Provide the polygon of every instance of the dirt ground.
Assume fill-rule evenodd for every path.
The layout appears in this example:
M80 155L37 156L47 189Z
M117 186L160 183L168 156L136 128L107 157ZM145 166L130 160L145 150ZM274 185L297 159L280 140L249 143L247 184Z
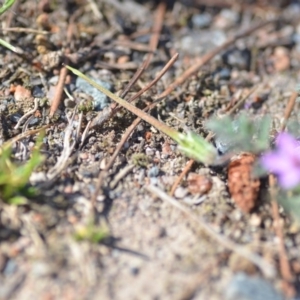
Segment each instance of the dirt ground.
M129 134L124 136L137 117L124 109L117 108L112 101L67 70L64 64L69 64L128 101L154 79L175 54L180 55L163 77L131 103L143 110L155 102L149 114L182 132L193 131L205 137L209 134L204 124L209 117L227 114L241 99L246 98L231 114L236 117L243 112L254 118L268 114L272 116L274 131L279 130L289 100L299 86L300 56L300 1L208 1L203 0L161 1L106 0L34 1L17 1L1 18L1 37L17 48L15 52L0 47L0 144L12 141L12 160L19 165L29 160L37 139L36 129L46 128L40 151L45 160L30 176L30 185L36 188L36 195L27 198L26 203L18 206L7 203L1 194L0 214L0 299L144 299L148 300L218 299L299 299L300 253L300 227L280 206L278 219L269 198L267 180L260 181L260 190L255 199L255 208L248 213L240 209L228 189L228 166L210 167L191 161L180 153L175 142L144 121L138 122ZM298 122L299 102L295 103L290 119ZM211 139L220 152L227 144ZM283 234L275 230L278 222ZM187 173L176 183L185 169Z

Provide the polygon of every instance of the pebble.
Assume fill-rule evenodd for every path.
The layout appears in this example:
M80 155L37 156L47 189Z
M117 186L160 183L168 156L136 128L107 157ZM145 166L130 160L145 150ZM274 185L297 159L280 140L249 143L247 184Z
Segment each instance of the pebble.
M20 85L17 85L15 88L14 97L16 102L20 102L25 100L31 98L32 95L30 90L27 89Z
M10 115L10 119L13 123L17 123L22 116L22 115L18 113L13 113L15 114Z
M18 267L15 261L16 260L11 259L9 260L8 260L5 267L3 271L3 274L6 276L10 276L12 275L17 271Z
M233 26L238 22L239 18L239 12L231 9L223 9L217 17L215 22L214 25L218 28L225 29Z
M222 44L226 41L226 36L223 31L215 30L198 30L194 32L192 31L188 34L183 34L182 38L177 42L175 42L175 47L179 49L181 53L192 55L198 55L209 51Z
M232 271L236 273L238 272L242 273L241 272L251 275L255 274L257 271L257 269L255 265L247 259L242 257L235 253L232 253L229 259L228 264L228 265Z
M249 223L250 225L256 227L260 226L262 219L261 221L261 216L260 216L257 214L252 214L250 218Z
M77 89L93 97L93 100L94 110L97 111L103 110L105 107L109 105L109 98L104 94L96 89L83 79L79 77L78 77L76 81L76 85ZM113 86L109 83L98 79L90 78L92 79L98 84L111 91L112 87Z
M290 67L290 62L289 51L287 48L283 47L276 47L274 51L273 60L274 67L276 71L280 72L288 70Z
M178 187L175 191L174 193L174 197L180 199L184 198L187 195L188 191L187 189L182 187Z
M34 88L33 86L32 95L33 97L37 98L41 98L45 97L45 93L40 87L36 86Z
M229 66L235 67L241 70L248 69L249 69L250 65L250 61L251 57L250 51L247 49L240 50L236 48L237 49L230 50L226 52L223 56L223 59L225 63L231 65Z
M209 26L212 21L212 17L211 14L207 13L201 13L203 14L193 15L193 16L191 20L192 22L193 27L198 28L203 28Z
M228 300L282 300L284 299L281 294L279 294L269 282L260 277L256 276L249 276L244 273L237 273L232 279L226 289L225 294L225 299Z
M195 194L202 195L207 193L211 190L212 186L212 181L209 177L204 175L200 175L196 173L191 173L193 172L189 173L187 181L188 181L188 189L191 194Z
M155 152L152 148L148 147L147 147L145 151L146 155L149 156L154 156Z
M148 177L156 177L158 176L160 171L158 167L156 166L154 166L150 169L149 169L147 173Z

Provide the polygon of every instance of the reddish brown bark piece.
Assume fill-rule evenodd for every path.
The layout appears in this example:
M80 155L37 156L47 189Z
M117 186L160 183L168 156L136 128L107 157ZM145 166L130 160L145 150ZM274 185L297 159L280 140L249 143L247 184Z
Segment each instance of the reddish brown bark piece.
M243 212L248 213L255 207L260 186L260 182L259 179L254 179L252 176L253 165L255 161L255 156L248 153L244 153L230 163L228 169L228 186L232 197L236 204Z

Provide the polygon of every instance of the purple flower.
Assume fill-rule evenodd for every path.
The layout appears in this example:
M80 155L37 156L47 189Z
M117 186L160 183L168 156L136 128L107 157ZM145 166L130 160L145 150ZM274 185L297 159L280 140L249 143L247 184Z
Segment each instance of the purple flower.
M276 139L276 148L274 151L267 153L262 156L261 161L262 165L270 172L274 173L278 178L279 183L282 188L287 189L293 188L300 183L300 143L291 135L285 132L279 134Z

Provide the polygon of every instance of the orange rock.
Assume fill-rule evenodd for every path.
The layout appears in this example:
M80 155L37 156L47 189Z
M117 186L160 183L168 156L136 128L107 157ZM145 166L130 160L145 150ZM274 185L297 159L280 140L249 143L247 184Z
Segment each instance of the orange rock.
M18 101L23 101L32 97L31 91L27 89L20 85L17 85L15 88L14 95L15 101L20 102Z
M194 173L189 173L188 180L188 189L191 194L198 194L202 195L208 193L212 187L212 182L208 176L201 175Z
M281 72L289 69L290 67L290 63L289 50L284 47L276 47L273 56L273 61L274 67L276 71Z

